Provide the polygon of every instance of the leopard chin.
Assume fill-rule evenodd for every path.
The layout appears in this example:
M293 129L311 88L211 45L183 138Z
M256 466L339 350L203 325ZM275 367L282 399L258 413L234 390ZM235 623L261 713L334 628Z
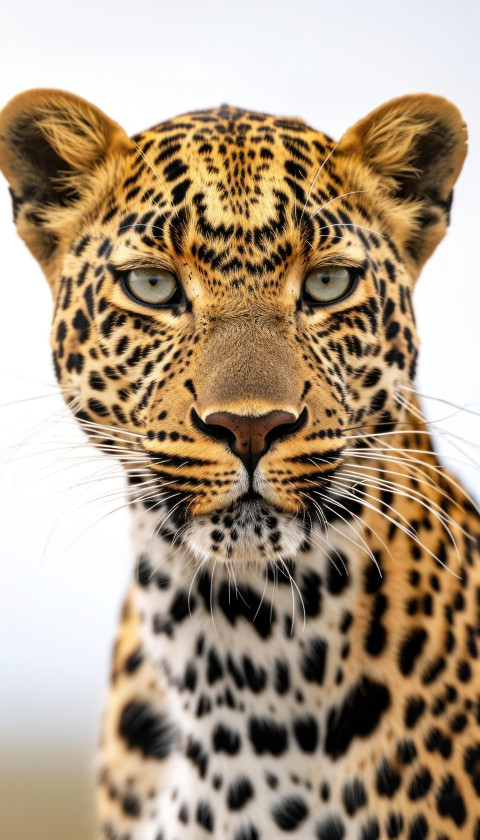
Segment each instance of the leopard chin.
M301 519L293 515L276 510L261 499L238 500L225 511L209 515L195 517L186 524L182 536L182 543L194 556L196 562L218 562L226 565L261 566L269 565L284 568L284 564L298 555L301 546L305 544L307 537L307 526Z

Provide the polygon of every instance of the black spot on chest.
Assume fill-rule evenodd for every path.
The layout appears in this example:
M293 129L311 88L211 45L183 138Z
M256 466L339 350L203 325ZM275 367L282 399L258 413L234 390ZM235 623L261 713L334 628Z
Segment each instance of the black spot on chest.
M341 705L331 707L327 714L327 731L325 745L325 752L335 759L345 754L354 738L359 737L365 737L373 732L379 724L384 713L390 705L390 694L386 686L363 676L348 694Z
M285 752L287 748L288 740L287 731L284 725L279 723L273 719L253 716L249 722L249 738L256 753L260 755L267 753L278 756Z
M263 598L262 593L258 593L249 586L238 586L236 593L237 597L232 597L228 584L224 582L219 589L218 598L218 605L227 620L234 627L238 619L242 618L249 622L251 626L261 638L268 638L272 631L272 625L276 620L275 608Z
M324 679L327 650L327 644L322 638L313 638L308 643L306 651L301 662L301 668L303 676L310 682L315 682L321 685Z
M250 781L246 776L238 776L229 786L226 797L227 799L227 804L230 810L240 810L254 794L254 790Z
M136 702L130 702L124 708L120 717L118 729L120 735L127 743L130 749L139 749L144 756L161 760L166 758L171 752L175 741L175 734L174 729L167 717L156 712L148 703Z
M275 823L281 830L289 832L295 830L308 814L308 810L304 800L299 796L292 795L286 796L275 804L272 809L272 816Z

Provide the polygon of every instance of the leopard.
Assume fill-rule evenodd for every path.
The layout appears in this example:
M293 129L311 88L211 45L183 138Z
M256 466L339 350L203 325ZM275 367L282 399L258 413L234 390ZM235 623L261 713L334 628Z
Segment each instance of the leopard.
M425 93L394 98L355 123L336 141L297 118L278 117L228 105L182 114L131 137L115 122L79 95L38 88L15 96L0 113L0 167L10 187L16 229L40 265L52 290L52 360L62 396L90 444L122 466L132 531L133 570L118 625L95 771L96 837L106 840L393 840L480 840L480 517L475 502L438 456L415 384L419 346L412 297L421 269L448 229L453 191L467 152L467 134L462 115L448 99Z

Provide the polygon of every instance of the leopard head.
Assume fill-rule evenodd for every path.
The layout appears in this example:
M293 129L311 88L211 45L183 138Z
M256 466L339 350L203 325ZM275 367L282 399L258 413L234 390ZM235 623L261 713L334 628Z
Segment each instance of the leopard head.
M83 99L60 91L38 90L18 95L0 115L0 165L10 185L18 231L42 267L52 289L54 310L51 340L55 370L65 399L92 441L124 462L133 498L157 511L159 532L178 535L197 558L236 563L292 558L312 532L349 505L335 482L349 446L360 445L371 430L394 428L403 415L395 390L413 382L418 344L412 307L412 291L420 269L446 231L454 184L466 155L466 131L459 111L445 99L428 95L410 95L385 104L349 129L338 143L297 119L278 118L227 106L177 117L129 139L118 125Z

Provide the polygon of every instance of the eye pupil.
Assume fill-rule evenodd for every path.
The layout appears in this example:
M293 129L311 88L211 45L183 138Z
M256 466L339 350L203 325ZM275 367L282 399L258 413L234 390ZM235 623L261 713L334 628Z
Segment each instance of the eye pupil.
M159 278L153 277L148 280L150 286L154 287L158 285L158 279Z

